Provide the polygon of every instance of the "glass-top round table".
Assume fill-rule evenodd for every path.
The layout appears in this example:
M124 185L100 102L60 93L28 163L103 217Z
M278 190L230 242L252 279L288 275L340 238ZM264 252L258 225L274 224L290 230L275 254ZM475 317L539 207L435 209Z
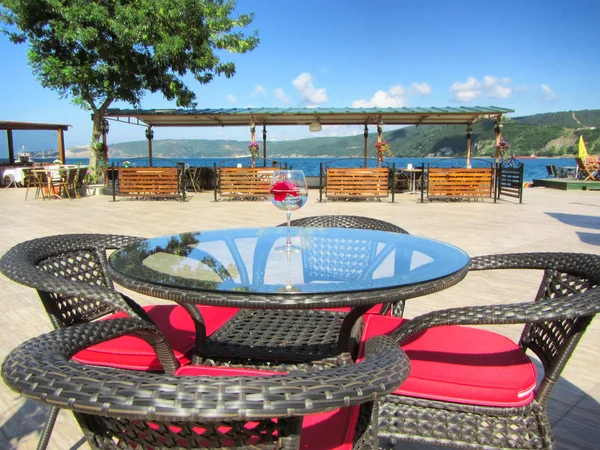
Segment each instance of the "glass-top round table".
M292 252L280 249L285 242L287 230L283 227L215 230L180 234L149 239L117 251L109 257L109 270L117 283L138 292L180 302L251 308L286 309L355 306L397 301L395 293L419 291L419 286L428 285L428 291L443 289L448 283L453 284L464 276L470 258L465 252L454 246L430 239L404 234L370 230L339 228L291 228L292 242L298 249Z

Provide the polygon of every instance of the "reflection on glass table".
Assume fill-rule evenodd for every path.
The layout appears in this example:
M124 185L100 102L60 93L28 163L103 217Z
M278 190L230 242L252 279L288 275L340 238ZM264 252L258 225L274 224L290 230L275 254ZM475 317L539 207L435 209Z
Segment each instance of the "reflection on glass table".
M352 348L354 324L370 309L379 304L391 305L399 301L417 297L444 289L457 283L466 275L469 258L462 250L441 242L400 233L356 229L291 227L291 241L297 251L290 252L278 250L287 241L287 229L283 227L202 231L155 238L118 250L110 256L108 269L114 281L136 292L177 302L186 308L195 321L197 330L205 329L195 304L237 308L241 309L217 331L209 335L197 335L194 358L195 364L207 358L231 358L239 361L260 360L298 362L331 360L348 354ZM322 308L343 308L334 310Z
M333 294L392 289L409 286L442 278L458 272L468 264L469 258L461 249L438 241L409 235L368 230L324 228L291 228L292 242L299 250L290 254L276 250L287 240L286 228L248 228L188 233L145 240L138 245L122 249L110 256L109 267L120 283L137 285L141 283L174 290L193 291L198 294L213 292L234 295L242 293L267 295L291 293L285 286L293 285L293 295Z

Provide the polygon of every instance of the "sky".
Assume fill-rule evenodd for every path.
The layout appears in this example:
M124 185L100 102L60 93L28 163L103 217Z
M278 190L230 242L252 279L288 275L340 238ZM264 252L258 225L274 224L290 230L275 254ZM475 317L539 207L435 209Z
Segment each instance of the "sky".
M370 2L351 0L305 0L301 2L282 0L237 0L236 13L254 12L254 21L246 30L258 30L260 44L254 51L239 55L220 53L221 60L237 64L234 78L217 77L209 85L202 85L189 76L184 79L197 95L198 108L300 107L401 107L496 106L515 109L514 117L539 113L600 108L600 59L597 52L600 39L600 0L505 0L496 2L468 0L433 0L418 2L397 0ZM56 92L42 87L31 72L26 56L27 46L12 44L5 35L0 35L0 53L3 67L0 71L0 120L70 124L71 128L65 133L66 148L90 143L92 126L89 113ZM155 128L155 139L217 139L250 140L249 126L232 128ZM310 133L307 127L271 127L268 131L268 140L288 140L322 136L362 134L362 127L324 126L320 133ZM108 141L114 143L144 139L144 128L132 125L111 123ZM167 101L159 94L147 94L140 105L145 109L176 109L175 103ZM55 148L56 132L46 132L49 148ZM0 134L0 156L6 153L6 138ZM19 132L14 132L15 148L21 148ZM129 104L116 102L110 107L131 108Z

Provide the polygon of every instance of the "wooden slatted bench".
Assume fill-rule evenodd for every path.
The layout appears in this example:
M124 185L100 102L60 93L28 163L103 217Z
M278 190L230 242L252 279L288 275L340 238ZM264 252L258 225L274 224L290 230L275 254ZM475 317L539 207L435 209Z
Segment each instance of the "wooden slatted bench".
M179 171L177 167L137 167L123 168L119 168L119 189L118 187L119 196L145 198L180 198Z
M231 168L223 167L218 170L218 182L215 191L215 201L218 193L222 198L229 198L230 200L241 199L267 199L269 195L271 179L274 173L278 168L255 167L241 168Z
M360 198L382 198L387 197L389 191L388 184L389 168L327 168L326 175L326 197L331 199Z
M492 183L493 177L493 168L430 168L428 169L427 182L427 197L429 200L438 199L468 199L491 198L493 195Z

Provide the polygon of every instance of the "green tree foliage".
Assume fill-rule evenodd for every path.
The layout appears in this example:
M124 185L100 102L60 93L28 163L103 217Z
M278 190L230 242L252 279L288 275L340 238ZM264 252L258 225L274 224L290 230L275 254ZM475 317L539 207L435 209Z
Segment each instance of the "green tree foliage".
M146 92L159 93L180 107L196 107L196 95L184 81L184 76L189 73L200 83L207 84L217 75L232 77L235 73L235 63L220 61L221 51L244 53L254 49L259 43L257 31L246 37L241 30L251 24L254 14L242 14L232 17L235 0L0 0L0 20L3 24L2 31L15 43L29 43L28 57L32 68L42 86L53 89L93 113L92 142L97 142L100 136L101 120L108 107L115 101L122 101L138 107Z

